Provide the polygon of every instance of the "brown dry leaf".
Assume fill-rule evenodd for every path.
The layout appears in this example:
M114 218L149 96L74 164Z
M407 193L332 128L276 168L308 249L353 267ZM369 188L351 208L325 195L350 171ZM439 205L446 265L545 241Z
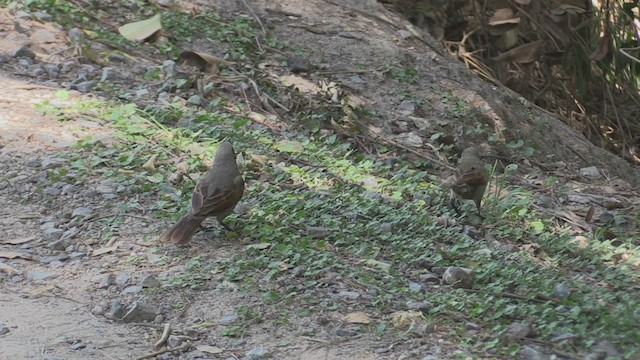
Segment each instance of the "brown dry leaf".
M212 354L218 354L223 352L224 350L220 348L215 346L205 345L199 345L195 348L199 351Z
M17 245L32 241L36 239L36 237L32 236L30 237L20 238L14 239L10 239L0 240L0 243L13 245Z
M403 328L408 326L418 321L423 320L423 316L422 312L413 310L415 311L398 311L391 314L391 321L393 326L397 328Z
M22 272L4 263L0 262L0 270L2 270L10 274L19 274Z
M502 8L496 10L493 16L489 19L488 24L492 26L496 26L506 24L516 24L520 22L520 17L514 17L514 11L510 8Z
M141 166L145 169L150 170L154 170L156 166L157 156L158 155L153 155Z
M613 44L611 36L606 31L598 41L597 48L591 54L589 58L594 61L599 61L605 58L611 51Z
M515 0L513 1L521 5L526 5L530 4L531 0Z
M92 255L92 256L96 256L104 254L109 252L113 252L118 249L117 248L118 246L117 245L113 245L113 246L104 247L102 248L93 250Z
M590 222L591 221L593 217L595 212L595 208L592 206L591 206L587 213L585 217L585 221L588 222Z
M369 316L364 312L352 312L354 313L350 313L345 316L344 320L349 323L360 324L370 324L371 320Z
M533 42L519 46L499 55L494 59L497 61L511 62L523 64L530 63L537 60L540 57L542 49L544 45L544 40L538 40Z
M218 74L218 70L220 64L228 66L235 64L235 63L228 61L214 55L200 52L185 51L180 54L177 63L180 65L187 65L195 67L201 71L212 74Z
M32 256L28 254L10 251L0 251L0 258L5 258L9 259L20 258L28 260L32 260L33 258Z

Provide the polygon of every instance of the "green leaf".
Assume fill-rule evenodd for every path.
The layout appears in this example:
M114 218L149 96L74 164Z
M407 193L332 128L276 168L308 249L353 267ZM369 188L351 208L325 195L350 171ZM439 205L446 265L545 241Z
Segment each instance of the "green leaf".
M156 14L155 16L149 19L144 20L127 24L124 25L118 28L118 30L122 36L129 40L138 41L145 40L158 31L162 28L161 23L161 18L160 14Z
M544 228L544 224L540 221L535 221L530 224L530 225L536 234L539 234L543 232Z

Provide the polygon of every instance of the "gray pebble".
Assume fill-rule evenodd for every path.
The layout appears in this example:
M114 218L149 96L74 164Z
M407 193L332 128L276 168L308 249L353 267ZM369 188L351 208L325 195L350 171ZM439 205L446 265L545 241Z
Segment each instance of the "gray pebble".
M245 354L244 360L254 360L265 359L271 357L269 352L268 350L264 348L259 347L253 349L249 351Z
M35 271L31 272L27 272L26 276L28 280L31 280L44 281L53 279L57 277L57 275L38 271Z
M146 275L141 278L140 282L140 286L144 288L160 287L160 283L158 279L153 275Z
M60 239L64 232L64 230L60 229L52 228L48 228L43 231L43 238L48 241L54 241ZM60 250L64 250L65 246L60 249Z
M86 207L79 207L74 209L71 216L74 217L88 217L94 214L94 213L93 209Z
M60 255L56 256L44 256L40 258L40 262L45 264L49 264L56 261L61 262L67 261L69 258L69 256L67 255Z
M121 293L121 295L137 294L141 292L144 289L140 286L134 285L133 285L126 287Z

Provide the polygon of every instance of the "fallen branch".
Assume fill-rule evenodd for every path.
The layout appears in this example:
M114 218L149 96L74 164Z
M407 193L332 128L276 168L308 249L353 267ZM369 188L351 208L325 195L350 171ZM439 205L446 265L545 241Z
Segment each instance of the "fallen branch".
M164 326L163 332L159 340L154 344L154 348L158 349L159 348L166 343L171 333L171 325L168 321Z
M161 350L138 357L134 360L142 360L152 358L165 353L180 352L182 352L188 350L191 346L190 342L181 346L174 348Z

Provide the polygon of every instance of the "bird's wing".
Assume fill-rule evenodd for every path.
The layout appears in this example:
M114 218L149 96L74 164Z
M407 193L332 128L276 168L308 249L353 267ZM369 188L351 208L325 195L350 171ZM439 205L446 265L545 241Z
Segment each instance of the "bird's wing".
M461 174L456 181L456 183L462 183L470 185L481 185L487 183L487 173L484 169L480 169L473 167L472 168Z
M212 215L233 207L242 195L242 189L238 189L237 187L225 189L216 188L210 189L208 184L198 184L193 194L192 201L192 206L194 214L205 216Z

